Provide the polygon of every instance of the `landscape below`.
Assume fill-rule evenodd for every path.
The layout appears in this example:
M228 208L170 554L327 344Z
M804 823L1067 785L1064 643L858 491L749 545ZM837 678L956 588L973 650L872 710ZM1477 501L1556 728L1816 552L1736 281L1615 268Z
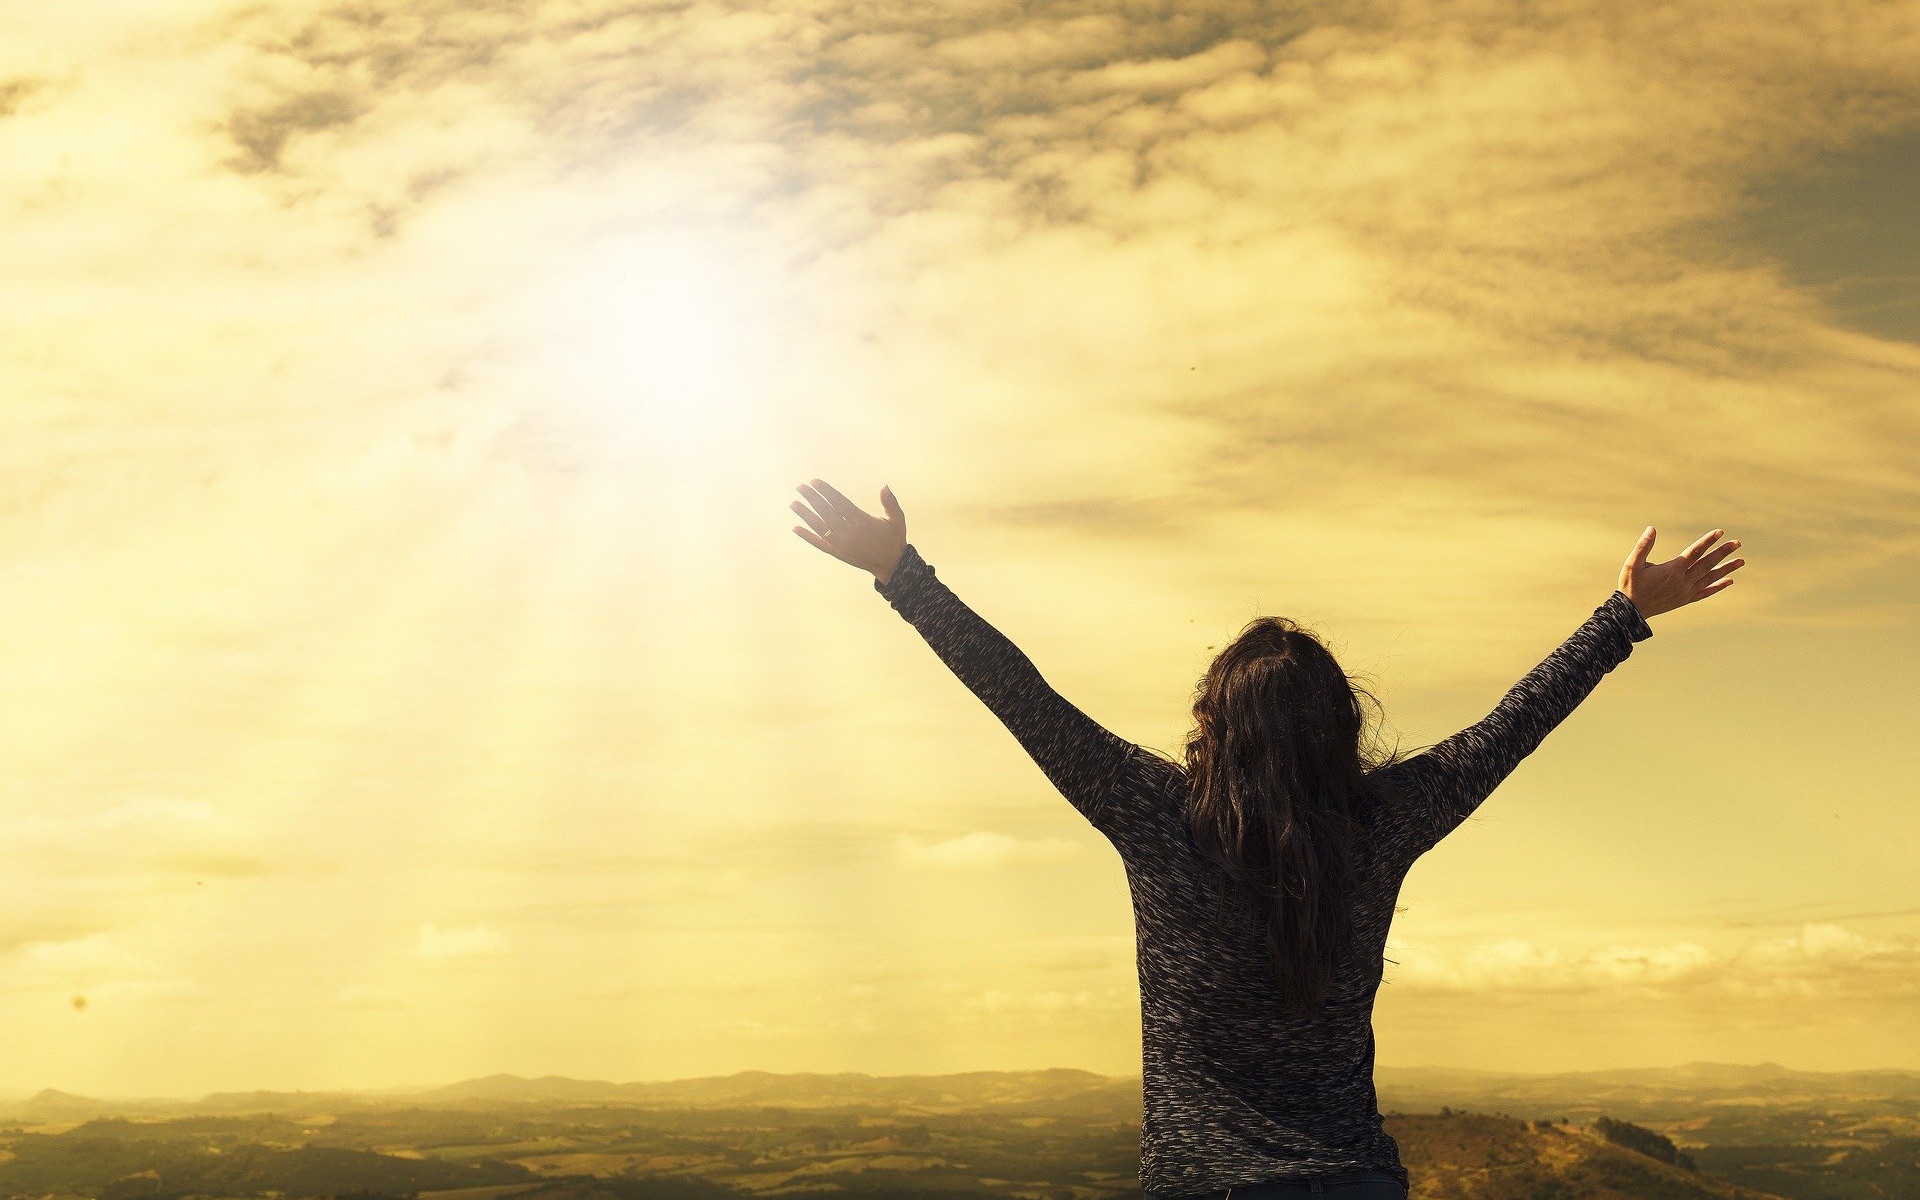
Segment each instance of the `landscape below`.
M46 1200L185 1200L190 1197L418 1197L422 1200L686 1200L810 1194L912 1200L1005 1197L1023 1200L1138 1200L1140 1079L1061 1070L896 1077L748 1072L722 1077L628 1084L495 1076L409 1093L225 1093L192 1100L105 1100L49 1091L0 1105L0 1197ZM1823 1073L1699 1063L1678 1067L1539 1075L1382 1067L1377 1076L1382 1113L1413 1179L1413 1200L1867 1200L1920 1196L1920 1072Z

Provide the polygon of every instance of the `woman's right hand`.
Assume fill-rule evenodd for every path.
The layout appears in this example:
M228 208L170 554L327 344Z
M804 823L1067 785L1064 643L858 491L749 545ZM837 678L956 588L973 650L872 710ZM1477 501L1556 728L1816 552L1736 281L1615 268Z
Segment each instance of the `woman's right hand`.
M1742 543L1735 539L1708 550L1725 531L1717 528L1702 536L1677 557L1658 564L1646 561L1658 533L1650 525L1639 539L1622 568L1618 589L1627 595L1644 619L1678 608L1723 590L1732 582L1730 574L1745 563L1743 558L1719 566L1723 559Z

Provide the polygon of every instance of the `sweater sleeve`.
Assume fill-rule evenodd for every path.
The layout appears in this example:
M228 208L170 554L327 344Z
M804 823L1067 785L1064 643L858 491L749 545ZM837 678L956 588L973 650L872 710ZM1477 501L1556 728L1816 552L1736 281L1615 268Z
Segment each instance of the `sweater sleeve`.
M1625 593L1617 589L1566 640L1513 686L1488 716L1399 764L1395 772L1408 787L1399 833L1409 862L1436 844L1474 812L1487 797L1595 688L1604 675L1630 655L1634 643L1650 638L1653 632Z
M1126 835L1124 805L1111 802L1118 779L1138 748L1102 727L1053 690L1024 653L956 596L909 543L885 586L876 578L873 587L917 630L938 656L1012 734L1053 785L1093 826L1118 845Z

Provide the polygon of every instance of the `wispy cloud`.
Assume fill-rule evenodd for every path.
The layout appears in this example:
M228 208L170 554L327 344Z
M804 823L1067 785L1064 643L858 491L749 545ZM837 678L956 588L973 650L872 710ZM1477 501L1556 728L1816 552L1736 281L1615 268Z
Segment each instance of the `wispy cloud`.
M506 941L498 932L484 926L444 929L431 922L422 924L419 930L419 952L426 959L458 959L499 954L506 949Z
M1579 954L1517 938L1454 946L1389 941L1387 978L1400 989L1477 992L1606 992L1629 988L1645 994L1715 993L1736 1001L1786 997L1890 1001L1896 996L1920 995L1920 940L1902 936L1871 938L1837 924L1808 922L1793 936L1759 939L1718 951L1688 940L1664 945L1612 945Z
M944 867L996 867L1020 864L1052 863L1077 857L1083 852L1080 844L1063 838L1022 839L994 831L975 831L931 843L910 835L901 835L897 844L899 861L908 866L928 865Z
M54 876L92 875L106 877L141 871L202 877L256 876L272 868L251 823L200 801L147 796L98 809L67 814L48 811L27 811L9 825L9 854L18 856L21 867Z
M112 997L188 997L204 993L204 987L166 965L130 949L109 933L99 932L72 940L27 942L0 958L4 966L5 988L12 991L69 993L82 999L81 1008L88 1000Z

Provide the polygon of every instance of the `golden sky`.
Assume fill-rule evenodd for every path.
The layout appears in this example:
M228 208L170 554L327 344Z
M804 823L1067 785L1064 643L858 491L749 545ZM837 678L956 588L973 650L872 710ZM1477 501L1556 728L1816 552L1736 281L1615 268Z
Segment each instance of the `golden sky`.
M874 510L888 482L926 559L1078 705L1126 738L1174 751L1209 651L1259 612L1305 620L1378 687L1403 743L1422 746L1475 719L1606 597L1640 528L1658 526L1657 560L1722 526L1750 560L1726 595L1671 615L1470 821L1409 876L1376 1017L1380 1062L1529 1070L1767 1059L1802 1068L1920 1067L1920 900L1913 891L1920 309L1916 304L1920 11L1876 3L1239 4L378 2L338 5L145 0L0 8L0 1026L9 1031L0 1089L133 1094L432 1083L497 1071L650 1080L756 1069L907 1073L1055 1066L1140 1070L1131 915L1120 861L869 584L790 533L795 484L818 475Z

